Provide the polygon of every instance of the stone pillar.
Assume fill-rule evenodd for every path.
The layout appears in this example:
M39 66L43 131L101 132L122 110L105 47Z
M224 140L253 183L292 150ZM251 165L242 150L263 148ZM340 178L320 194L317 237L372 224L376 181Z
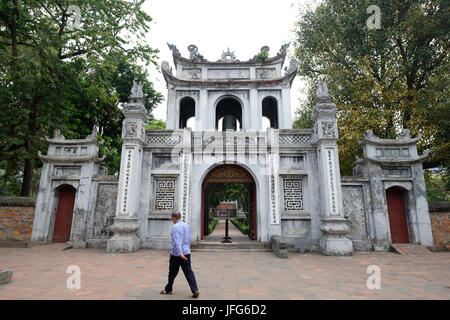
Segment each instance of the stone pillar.
M178 125L177 120L179 121L179 106L176 106L176 91L173 89L169 89L168 92L167 104L166 117L166 129L171 130L178 129Z
M381 166L373 163L367 163L364 169L364 173L369 179L371 194L371 201L372 205L375 234L375 241L372 248L376 251L388 251L390 247L390 238L389 219L387 211L387 206L386 193L383 182Z
M195 131L198 131L207 130L208 128L207 124L208 120L208 92L206 89L202 88L203 89L200 89L198 106L196 106L195 115L195 119L196 123L195 127Z
M426 193L425 183L424 179L423 166L421 162L416 162L411 165L411 168L413 180L413 195L416 202L417 222L418 232L420 244L434 250L434 244L432 232L427 198Z
M321 219L322 223L320 230L323 234L320 240L320 248L323 253L327 255L351 255L353 251L352 241L346 237L349 231L347 220L344 216L340 176L340 171L337 144L338 135L337 132L336 111L336 107L328 93L326 83L321 83L317 90L316 105L313 112L313 120L315 121L313 137L313 141L316 145L319 171L319 176L321 189L322 215Z
M143 151L143 146L145 142L146 131L145 127L147 118L147 112L144 106L143 101L142 85L135 84L134 82L130 98L130 102L125 104L122 112L125 117L122 130L122 138L123 140L118 193L116 212L114 223L110 228L115 235L107 241L107 252L131 252L136 251L139 247L140 242L136 233L139 228L137 212L138 212L141 176L141 170Z
M290 88L283 88L282 91L282 95L281 104L282 105L278 104L278 120L279 128L282 129L292 129L291 103L290 98Z
M260 130L262 127L262 113L261 108L262 108L258 103L258 92L256 88L251 88L249 94L249 102L250 109L242 114L248 119L244 120L243 118L243 123L247 125L242 127L246 129Z

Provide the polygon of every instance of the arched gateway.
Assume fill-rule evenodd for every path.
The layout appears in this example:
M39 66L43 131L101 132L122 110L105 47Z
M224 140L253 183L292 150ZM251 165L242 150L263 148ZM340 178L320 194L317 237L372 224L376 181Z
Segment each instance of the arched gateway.
M412 137L407 129L396 139L381 139L368 130L362 142L364 159L358 159L354 177L341 177L338 157L336 108L325 83L319 84L316 94L312 129L292 130L290 87L297 73L297 62L293 60L285 67L287 45L283 45L277 54L262 61L257 56L245 61L238 60L232 55L224 55L221 60L207 61L194 46L189 46L191 53L189 58L182 57L175 45L171 45L175 70L166 62L162 63L161 69L168 88L166 130L146 130L148 118L141 84L134 83L129 100L123 107L122 152L119 176L108 176L99 170L98 148L101 142L95 129L86 139L66 139L58 132L50 140L47 155L40 155L43 165L34 219L32 242L51 242L55 213L63 211L63 204L73 201L73 191L60 201L61 209L57 207L58 186L70 183L76 190L70 235L64 228L67 215L58 214L56 234L61 233L61 241L70 240L72 247L105 247L110 252L131 252L141 248L171 248L171 212L176 209L181 212L183 220L191 226L191 242L200 242L205 234L207 206L205 200L214 185L233 182L243 183L250 194L250 236L265 245L282 240L291 245L304 243L308 250L320 251L327 255L349 255L355 250L389 250L392 242L408 242L433 247L433 243L421 161L428 155L418 155L416 146L421 137ZM271 123L270 127L263 131L262 119ZM391 186L400 186L409 192L400 192ZM266 46L261 51L270 51Z
M209 194L216 183L240 183L244 185L249 195L248 222L249 220L249 237L253 240L257 240L257 220L256 213L257 215L256 200L256 185L253 177L246 169L239 165L233 164L225 164L214 167L206 176L202 184L202 208L201 212L202 218L201 238L202 240L207 232L209 211L208 202Z

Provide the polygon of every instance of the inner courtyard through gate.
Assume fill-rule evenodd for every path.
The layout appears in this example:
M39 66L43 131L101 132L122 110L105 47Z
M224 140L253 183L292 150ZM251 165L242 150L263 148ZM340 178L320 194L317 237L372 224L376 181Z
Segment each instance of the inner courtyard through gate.
M207 232L210 212L209 201L210 193L215 185L219 183L242 183L249 194L249 201L248 211L249 237L253 240L257 240L257 219L256 196L256 186L253 178L249 172L241 166L227 164L229 165L219 165L211 170L207 175L204 180L202 187L202 240Z

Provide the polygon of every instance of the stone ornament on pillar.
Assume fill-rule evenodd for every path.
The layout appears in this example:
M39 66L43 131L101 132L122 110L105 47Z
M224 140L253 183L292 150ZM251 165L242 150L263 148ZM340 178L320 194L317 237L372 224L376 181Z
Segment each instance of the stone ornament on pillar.
M314 130L312 139L317 148L322 203L322 224L320 228L323 234L320 240L320 248L323 253L327 255L351 255L353 251L352 241L346 237L350 230L343 212L342 193L341 187L337 144L338 134L337 136L336 106L333 102L328 90L326 83L322 82L318 86L316 93L316 105L313 111Z
M114 223L109 229L115 234L107 241L107 252L132 252L139 249L140 241L136 234L139 228L138 217L137 217L139 198L140 174L142 159L142 149L146 139L146 132L145 127L147 119L147 112L144 106L144 99L142 85L134 81L128 103L125 104L122 111L125 117L122 132L123 143L122 150L122 155L119 179L118 194L118 198Z

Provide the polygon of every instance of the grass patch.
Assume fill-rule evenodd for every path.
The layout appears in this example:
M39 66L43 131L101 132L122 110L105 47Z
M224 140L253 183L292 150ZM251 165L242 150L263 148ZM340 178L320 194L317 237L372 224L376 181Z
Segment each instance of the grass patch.
M216 226L219 220L220 219L217 218L213 219L213 220L209 222L208 229L208 234L211 234Z
M247 235L249 231L249 226L247 225L235 218L230 218L229 221L233 223L241 232Z

